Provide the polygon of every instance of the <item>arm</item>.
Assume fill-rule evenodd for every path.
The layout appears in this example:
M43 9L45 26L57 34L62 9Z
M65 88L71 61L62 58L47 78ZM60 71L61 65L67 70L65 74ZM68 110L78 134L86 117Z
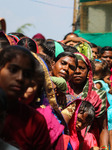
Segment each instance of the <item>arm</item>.
M106 115L105 113L102 117L98 118L98 121L97 119L100 131L100 136L99 140L100 146L101 147L105 145L106 146L108 146L108 133L106 119Z
M85 39L81 37L74 37L72 38L68 38L64 40L63 41L64 45L65 44L69 41L79 42L84 43L84 42L91 43Z
M110 130L109 133L109 138L110 150L112 150L112 130Z

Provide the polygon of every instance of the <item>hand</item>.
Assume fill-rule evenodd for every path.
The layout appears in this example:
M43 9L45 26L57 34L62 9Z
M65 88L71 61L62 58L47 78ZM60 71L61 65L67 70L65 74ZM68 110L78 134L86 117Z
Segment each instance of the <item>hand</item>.
M98 147L93 147L89 150L100 150L100 148Z

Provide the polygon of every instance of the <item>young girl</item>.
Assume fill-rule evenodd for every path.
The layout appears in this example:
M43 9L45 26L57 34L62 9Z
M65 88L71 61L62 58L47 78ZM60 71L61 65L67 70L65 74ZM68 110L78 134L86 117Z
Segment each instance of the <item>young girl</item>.
M83 137L85 138L81 137L81 130L91 125L94 119L95 115L95 110L93 106L90 102L86 101L82 101L81 99L76 99L76 100L69 102L69 103L66 108L62 110L62 113L68 125L70 133L70 141L72 145L74 150L78 150L80 145L82 142L83 140L84 145L86 145L85 149L89 149L95 146L97 146L97 142L96 141L93 134L89 133L88 133ZM91 137L93 137L94 139L94 141L89 143L87 139L88 139L89 136L89 141L91 141Z
M104 60L95 59L93 62L94 68L94 74L93 79L94 77L94 82L97 88L99 89L106 90L104 91L109 92L110 88L110 83L111 85L110 78L111 73L108 67L108 65L106 61Z
M38 149L38 150L45 149L51 149L49 135L45 119L40 113L35 111L35 110L17 100L25 93L25 92L28 87L29 87L34 73L35 75L35 60L32 54L26 49L20 46L9 46L1 51L0 56L0 88L1 88L6 92L8 104L7 113L3 130L1 136L1 138L13 145L25 150Z

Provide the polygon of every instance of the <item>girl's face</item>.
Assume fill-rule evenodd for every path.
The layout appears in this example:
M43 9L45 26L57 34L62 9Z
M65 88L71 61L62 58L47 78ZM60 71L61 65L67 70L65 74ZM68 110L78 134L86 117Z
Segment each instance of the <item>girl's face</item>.
M98 55L98 51L97 47L93 47L92 49L92 53L93 59L97 59Z
M18 55L9 62L5 64L5 66L0 69L0 87L3 88L3 89L6 93L8 97L9 98L14 99L18 99L19 97L23 95L30 83L32 74L31 66L31 62L29 58L30 57L24 57L20 55Z
M85 63L83 62L85 61L79 60L78 61L78 65L72 80L74 84L79 84L84 83L87 78L88 73L88 69Z
M76 125L76 129L77 131L81 131L83 129L87 126L89 125L87 121L86 120L86 119L88 115L88 113L86 111L84 114L78 113L77 118Z
M52 69L53 67L52 72L52 74L57 77L63 77L66 81L70 80L73 76L76 69L76 66L74 58L67 56L63 57L62 57L53 65Z

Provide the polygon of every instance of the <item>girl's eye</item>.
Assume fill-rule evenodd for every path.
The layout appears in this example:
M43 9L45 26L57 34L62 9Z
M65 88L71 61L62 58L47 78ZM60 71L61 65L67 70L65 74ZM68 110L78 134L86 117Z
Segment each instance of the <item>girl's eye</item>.
M10 68L9 66L9 71L12 73L17 73L18 69L17 67L11 66Z

